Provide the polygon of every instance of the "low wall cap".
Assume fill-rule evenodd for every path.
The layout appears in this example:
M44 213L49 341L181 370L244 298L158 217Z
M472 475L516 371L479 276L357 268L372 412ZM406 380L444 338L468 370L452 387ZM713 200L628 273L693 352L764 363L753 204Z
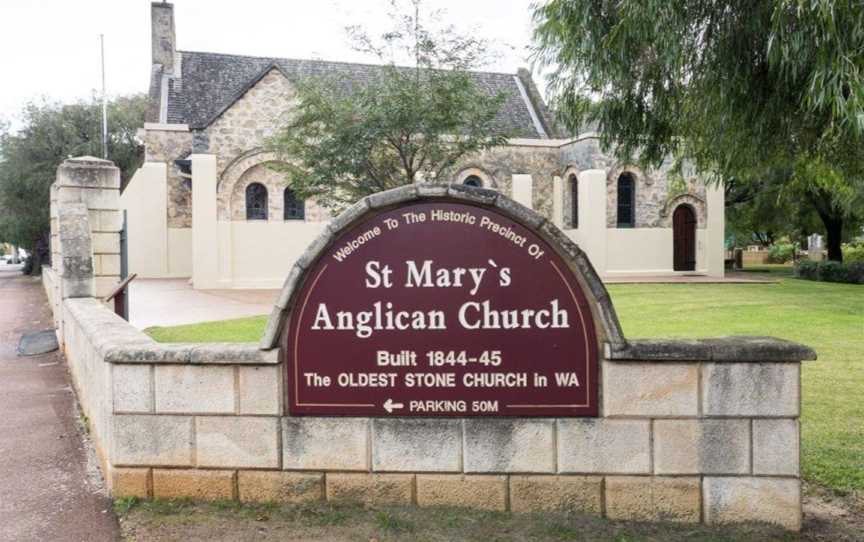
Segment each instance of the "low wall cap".
M650 340L638 339L628 341L625 349L615 350L606 346L606 358L615 361L700 361L752 363L769 362L797 362L817 359L817 354L812 348L787 340L761 336L727 336L727 337L687 340Z

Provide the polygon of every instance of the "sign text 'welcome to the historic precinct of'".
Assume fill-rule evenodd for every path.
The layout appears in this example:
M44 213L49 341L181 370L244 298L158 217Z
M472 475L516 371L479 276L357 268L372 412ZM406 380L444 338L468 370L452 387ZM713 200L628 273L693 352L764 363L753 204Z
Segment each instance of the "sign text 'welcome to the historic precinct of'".
M597 416L597 341L589 304L569 265L542 239L530 229L490 209L458 203L426 202L407 205L379 214L342 233L307 272L293 307L285 339L288 405L291 415L440 416Z

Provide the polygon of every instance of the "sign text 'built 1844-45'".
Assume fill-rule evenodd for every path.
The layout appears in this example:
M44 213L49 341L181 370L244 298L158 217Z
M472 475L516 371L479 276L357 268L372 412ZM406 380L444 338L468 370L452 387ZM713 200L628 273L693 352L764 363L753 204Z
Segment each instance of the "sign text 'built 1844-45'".
M307 272L293 305L285 340L288 412L293 415L420 416L597 416L597 339L589 303L568 263L534 231L491 209L444 201L410 204L377 214L340 234Z

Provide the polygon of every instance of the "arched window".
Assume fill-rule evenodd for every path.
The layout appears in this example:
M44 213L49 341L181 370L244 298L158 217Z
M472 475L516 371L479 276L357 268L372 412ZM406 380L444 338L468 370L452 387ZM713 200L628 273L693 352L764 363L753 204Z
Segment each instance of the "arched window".
M633 228L635 225L635 180L634 175L628 172L624 172L619 177L617 183L617 227L622 228Z
M463 184L469 186L478 187L482 187L483 185L482 181L479 176L475 175L470 175L464 179Z
M569 177L569 186L571 198L571 227L575 229L579 227L578 212L578 177L574 174Z
M285 188L283 198L284 196L284 220L305 220L305 201L298 199L294 191L290 188Z
M245 194L246 206L246 220L267 220L268 216L268 196L266 187L262 184L258 183L250 183L246 188Z

